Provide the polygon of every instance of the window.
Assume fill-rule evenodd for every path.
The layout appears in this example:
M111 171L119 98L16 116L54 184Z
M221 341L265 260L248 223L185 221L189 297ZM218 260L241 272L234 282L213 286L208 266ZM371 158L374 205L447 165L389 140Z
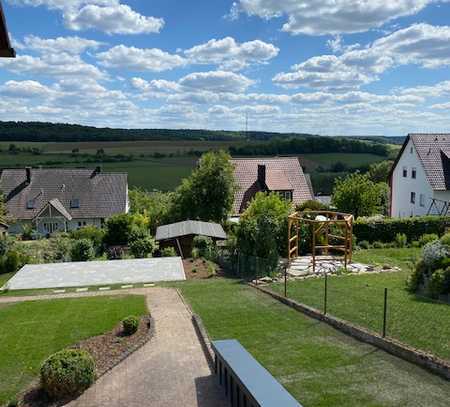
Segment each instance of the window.
M416 179L416 168L412 168L412 176L411 174L412 178L412 179Z
M26 204L27 209L35 209L35 201L36 200L32 199L27 201L27 206Z
M78 225L79 228L87 226L87 222L85 221L80 221L79 220Z
M425 196L424 194L420 194L419 201L421 207L424 207L425 205Z
M288 201L292 201L293 199L293 195L292 191L277 191L277 192L281 197L282 198Z
M407 178L407 167L403 167L403 177L406 178Z
M80 204L79 199L72 199L70 202L70 208L72 209L81 207L80 206Z
M410 198L410 202L411 204L415 204L416 200L416 194L415 192L411 192Z
M410 154L413 154L413 147L410 147Z
M50 234L55 232L59 230L59 224L57 223L44 223L44 228L46 232Z

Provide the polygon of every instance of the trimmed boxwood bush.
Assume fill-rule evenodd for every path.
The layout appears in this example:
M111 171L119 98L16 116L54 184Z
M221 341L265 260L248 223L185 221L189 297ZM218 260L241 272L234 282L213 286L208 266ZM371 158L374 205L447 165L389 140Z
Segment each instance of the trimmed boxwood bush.
M95 252L93 244L91 240L87 239L82 239L74 241L71 250L71 257L72 261L89 261L95 259Z
M56 353L49 357L43 364L40 371L40 378L42 387L51 398L56 399L60 399L78 395L88 388L95 380L95 363L91 355L86 351L75 349L68 349Z
M130 316L122 320L123 333L127 336L130 336L137 332L139 325L139 318L135 316Z
M405 234L409 242L420 239L424 234L434 234L441 236L445 233L446 225L450 225L450 217L426 216L421 217L401 218L378 218L374 219L368 218L360 218L355 221L353 232L359 241L366 240L370 242L378 241L385 242L391 242L397 234Z

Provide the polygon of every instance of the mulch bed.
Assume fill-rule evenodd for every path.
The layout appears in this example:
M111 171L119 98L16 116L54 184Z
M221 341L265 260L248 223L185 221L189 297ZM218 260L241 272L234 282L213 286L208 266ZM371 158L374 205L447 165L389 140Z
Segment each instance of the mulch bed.
M207 279L213 277L208 270L208 262L205 260L200 258L198 259L184 259L183 264L186 277L188 280L195 279ZM220 270L220 266L216 271L215 276L219 276L223 274L221 268Z
M117 326L111 331L105 334L87 339L70 348L83 349L90 353L95 360L97 379L116 366L128 356L146 343L151 338L153 331L153 322L150 316L143 316L141 320L138 330L135 334L128 336L123 335L121 324ZM74 398L57 401L49 400L46 394L40 387L37 381L21 396L21 401L19 405L25 407L58 407L68 403Z

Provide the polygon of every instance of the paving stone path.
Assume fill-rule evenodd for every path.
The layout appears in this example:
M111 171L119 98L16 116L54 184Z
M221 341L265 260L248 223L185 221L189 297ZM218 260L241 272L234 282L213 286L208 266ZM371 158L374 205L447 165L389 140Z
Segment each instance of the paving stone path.
M147 303L155 323L155 333L150 341L101 378L79 398L66 406L71 407L141 407L145 406L158 407L224 407L228 405L214 379L191 321L191 315L176 290L164 288L142 289L114 291L106 293L85 293L31 297L0 298L0 302L13 302L52 298L83 297L97 295L146 294Z

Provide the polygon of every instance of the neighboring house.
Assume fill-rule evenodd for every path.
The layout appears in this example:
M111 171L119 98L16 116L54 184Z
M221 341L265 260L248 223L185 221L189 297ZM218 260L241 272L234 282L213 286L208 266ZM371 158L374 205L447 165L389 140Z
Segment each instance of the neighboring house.
M29 168L4 170L0 177L0 190L4 194L8 215L16 221L9 226L9 234L20 234L23 230L24 225L31 225L38 233L45 235L59 231L70 231L89 225L101 227L106 219L114 215L128 212L128 194L127 173L103 173L98 166L96 169L35 169Z
M190 220L157 227L156 238L161 249L168 247L173 247L177 251L178 255L184 258L191 256L193 245L193 241L196 236L205 236L210 237L213 241L226 240L227 236L222 226L218 224L199 221L192 221Z
M233 215L238 215L246 210L250 202L257 192L275 192L280 194L284 198L292 202L296 205L308 200L314 199L314 196L311 183L308 176L304 174L298 158L294 157L278 157L274 158L265 158L233 159L232 163L235 167L235 178L238 188L235 195Z
M405 217L431 214L436 215L446 215L450 204L450 134L409 134L406 139L391 170L389 177L389 182L391 190L391 202L390 213L392 217Z
M11 45L5 18L1 3L0 4L0 57L12 58L15 57L15 52Z

